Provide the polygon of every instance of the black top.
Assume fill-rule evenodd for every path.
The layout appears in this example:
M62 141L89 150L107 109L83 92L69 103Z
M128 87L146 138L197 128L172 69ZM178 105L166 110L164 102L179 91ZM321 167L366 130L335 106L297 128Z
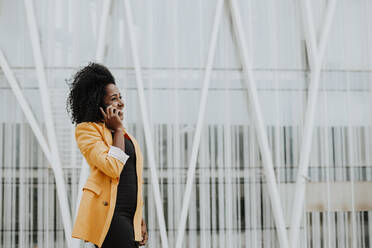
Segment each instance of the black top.
M134 146L132 142L129 138L125 137L125 152L129 157L125 164L120 176L117 192L117 197L115 209L115 212L117 212L133 219L137 204L137 182L136 163L136 159L135 150Z

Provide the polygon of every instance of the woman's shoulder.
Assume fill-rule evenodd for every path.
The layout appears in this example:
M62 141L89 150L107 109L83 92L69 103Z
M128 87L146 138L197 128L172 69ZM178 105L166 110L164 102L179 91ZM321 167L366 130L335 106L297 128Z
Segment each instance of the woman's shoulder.
M88 132L89 133L101 133L103 129L103 123L93 122L82 122L78 124L77 124L75 128L75 134Z
M75 129L88 128L96 128L94 129L102 128L103 124L103 121L102 123L94 122L81 122L76 125Z

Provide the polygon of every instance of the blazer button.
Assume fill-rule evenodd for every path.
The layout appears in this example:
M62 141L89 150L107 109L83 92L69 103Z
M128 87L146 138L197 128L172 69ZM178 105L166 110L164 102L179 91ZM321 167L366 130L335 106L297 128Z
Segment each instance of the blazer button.
M108 202L107 201L103 201L103 205L106 206L108 206Z

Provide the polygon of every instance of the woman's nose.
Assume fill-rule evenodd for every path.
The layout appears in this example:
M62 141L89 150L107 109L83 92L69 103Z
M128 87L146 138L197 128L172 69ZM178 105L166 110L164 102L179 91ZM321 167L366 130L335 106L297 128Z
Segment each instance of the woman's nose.
M126 105L124 103L123 100L120 100L118 104L119 107L122 108Z

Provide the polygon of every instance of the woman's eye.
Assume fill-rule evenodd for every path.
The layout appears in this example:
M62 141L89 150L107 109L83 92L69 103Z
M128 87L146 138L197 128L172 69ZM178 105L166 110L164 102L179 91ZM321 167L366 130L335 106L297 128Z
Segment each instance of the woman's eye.
M113 101L117 99L115 98L110 99Z
M121 99L122 99L122 96L118 97Z

